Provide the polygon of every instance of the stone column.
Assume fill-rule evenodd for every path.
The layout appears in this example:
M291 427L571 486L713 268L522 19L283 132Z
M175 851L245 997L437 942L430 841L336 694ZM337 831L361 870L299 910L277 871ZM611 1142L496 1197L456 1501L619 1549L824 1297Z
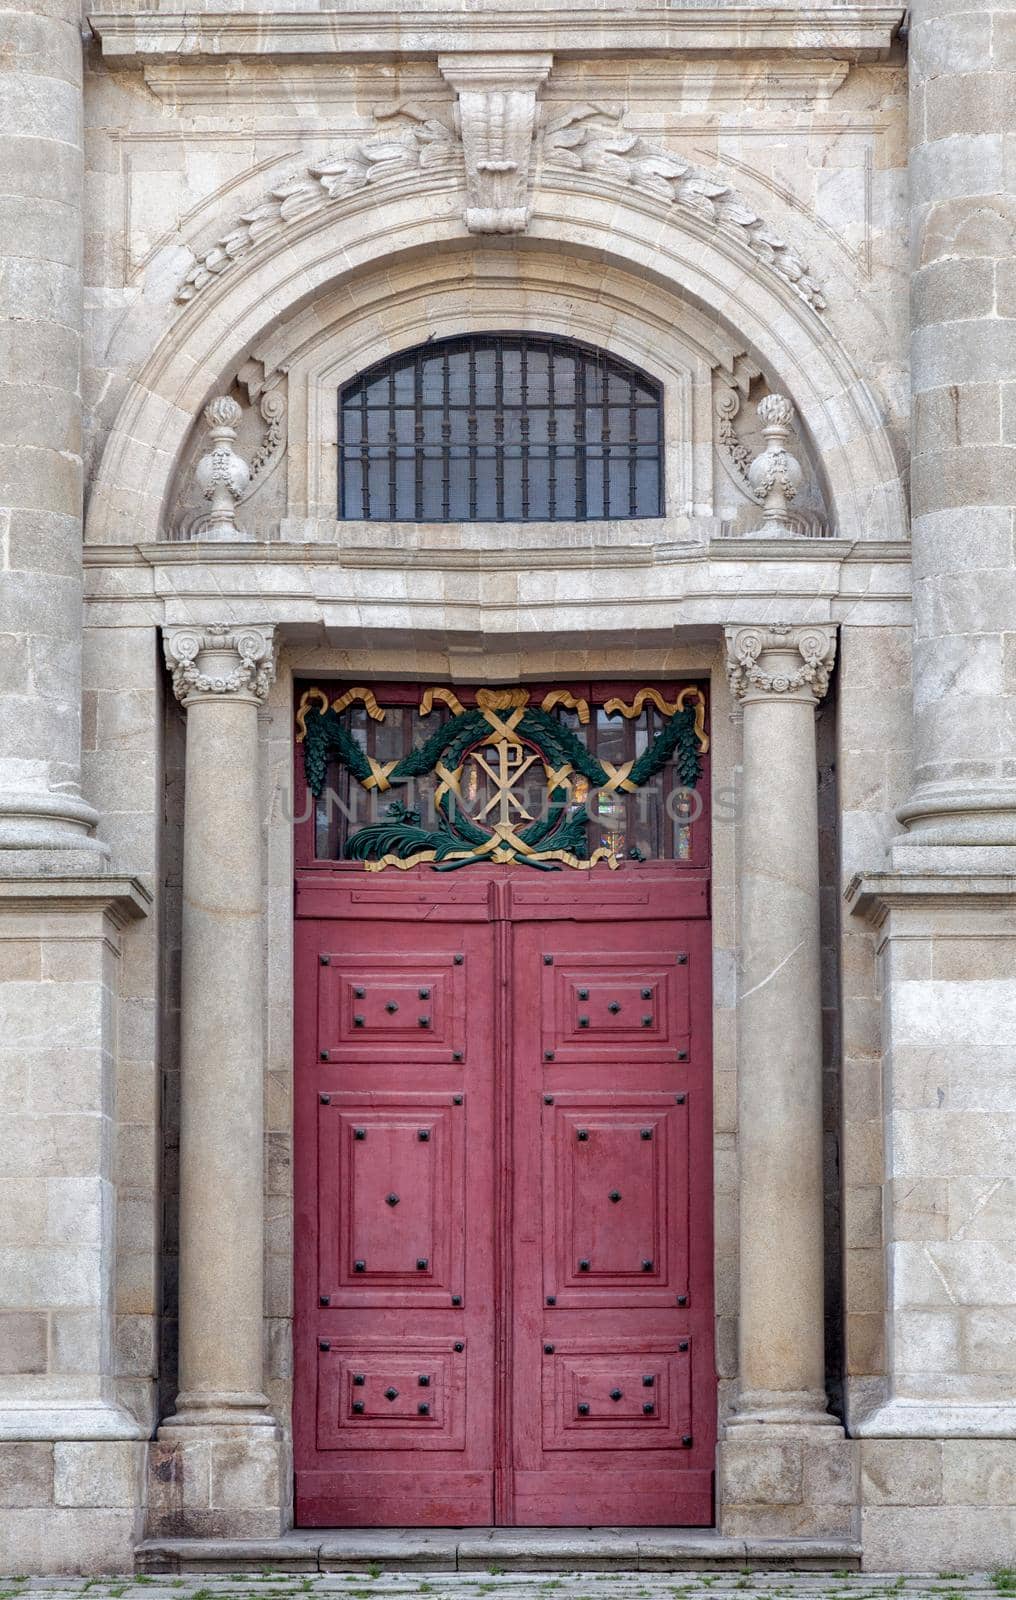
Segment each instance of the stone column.
M1016 560L1013 543L1013 507L1016 478L1016 259L1013 254L1014 203L1010 152L1016 82L1013 11L1007 0L973 0L959 8L936 0L913 0L909 31L912 296L911 374L915 765L913 794L898 814L911 830L913 845L1016 845L1016 630Z
M82 486L80 373L82 326L82 59L81 0L0 0L0 314L3 358L0 364L0 565L0 850L55 849L87 852L82 867L93 871L99 847L89 836L97 815L79 794L82 600Z
M162 1473L162 1497L153 1506L153 1521L189 1531L251 1536L278 1531L281 1494L275 1423L263 1390L263 1251L264 1245L263 1082L264 972L261 813L258 768L258 711L274 678L272 630L253 627L203 626L167 629L163 643L175 694L187 711L182 928L179 1387L175 1414L160 1427L159 1441L175 1458L175 1470Z
M835 651L835 630L828 626L778 625L727 629L728 677L744 712L740 885L740 973L738 1005L739 1288L739 1387L721 1454L720 1497L724 1532L840 1532L849 1512L849 1463L842 1463L842 1501L810 1507L805 1442L818 1436L819 1449L842 1441L841 1429L827 1410L824 1359L822 1096L818 836L815 707L826 691Z
M738 1139L741 1195L740 1226L739 1392L734 1422L828 1423L824 1370L822 1089L817 782L815 707L826 692L836 646L833 628L784 626L728 629L728 677L744 712L740 911L741 971L738 1001Z

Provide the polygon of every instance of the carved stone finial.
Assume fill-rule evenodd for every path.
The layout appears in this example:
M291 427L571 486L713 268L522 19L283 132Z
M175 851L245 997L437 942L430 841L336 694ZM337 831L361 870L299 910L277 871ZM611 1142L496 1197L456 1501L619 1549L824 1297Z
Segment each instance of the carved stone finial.
M233 696L264 703L275 676L275 652L272 628L241 625L213 624L167 629L163 637L165 659L172 676L174 695L186 706L200 699Z
M528 183L537 118L536 93L549 74L553 58L547 53L499 53L438 56L439 71L457 94L456 125L463 144L466 171L467 201L464 217L466 228L472 233L514 233L524 231L529 221Z
M772 697L820 701L827 692L836 649L836 629L831 624L776 624L726 628L727 673L733 695L738 701Z
M803 479L802 466L788 448L795 409L785 396L775 393L766 396L758 403L757 412L767 446L750 464L747 475L750 486L760 498L763 508L761 526L753 532L755 537L778 538L795 537L799 531L788 518L788 513Z
M201 537L212 540L231 540L242 536L236 525L236 504L248 486L251 476L249 466L233 449L242 415L240 406L228 396L215 397L206 407L204 414L209 427L208 439L209 449L199 462L195 471L196 481L210 507L210 517Z

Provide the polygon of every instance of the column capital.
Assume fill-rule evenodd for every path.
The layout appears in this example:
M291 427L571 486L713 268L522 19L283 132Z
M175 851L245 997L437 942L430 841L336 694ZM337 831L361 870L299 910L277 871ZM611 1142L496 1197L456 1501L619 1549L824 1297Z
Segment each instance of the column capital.
M836 630L833 624L801 624L772 623L753 626L730 627L725 630L728 678L733 695L739 701L786 699L811 703L822 700L827 692L836 649Z
M166 664L172 675L174 695L186 707L200 701L229 696L263 705L275 677L276 650L273 627L225 624L171 627L164 630L163 641Z

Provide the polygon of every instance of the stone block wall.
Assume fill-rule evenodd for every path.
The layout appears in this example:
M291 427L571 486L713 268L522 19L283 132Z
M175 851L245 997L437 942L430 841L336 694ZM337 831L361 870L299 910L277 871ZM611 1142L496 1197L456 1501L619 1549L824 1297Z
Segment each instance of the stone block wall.
M1011 1566L1016 1543L1016 1440L968 1439L867 1439L859 1442L860 1464L861 1523L865 1569L873 1572L909 1570L931 1572L981 1570L995 1566Z
M91 1574L130 1571L133 1566L133 1549L144 1528L147 1445L140 1441L0 1442L0 1573L36 1574L63 1573Z

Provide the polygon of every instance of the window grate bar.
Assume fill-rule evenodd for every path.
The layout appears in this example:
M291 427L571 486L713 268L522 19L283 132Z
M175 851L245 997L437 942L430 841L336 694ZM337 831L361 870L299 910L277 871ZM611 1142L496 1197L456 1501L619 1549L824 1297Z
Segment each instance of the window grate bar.
M390 520L396 520L398 509L397 500L398 478L397 463L398 459L397 444L397 416L395 400L396 394L396 376L394 363L388 372L388 439L389 483L388 488L389 514Z
M368 436L367 384L362 388L360 409L361 427L360 455L361 477L361 493L362 513L365 519L369 519L372 514L370 494L370 454Z
M470 520L477 520L478 514L478 427L476 393L476 344L471 342L468 354L468 457L468 479L469 513Z
M602 492L603 516L606 520L610 514L610 469L612 460L609 425L610 420L608 400L610 373L608 367L604 362L601 366L602 414L601 426L602 472Z
M522 486L521 493L522 519L528 521L529 513L529 406L528 383L528 349L523 343L520 354L521 377L520 445Z
M586 446L586 407L587 403L586 376L586 360L577 354L575 364L576 407L575 427L576 487L576 517L582 521L588 516L588 464Z
M424 460L422 395L423 391L423 353L417 352L414 364L414 414L415 418L414 437L414 514L417 521L423 521L423 498Z
M556 405L555 351L553 343L547 350L548 367L547 457L548 461L547 488L548 497L547 514L551 521L556 517L557 478Z
M630 517L635 517L638 513L637 467L638 463L637 412L636 385L630 378L628 382L629 400L629 423L628 468L629 482L628 509Z
M497 340L494 347L495 355L495 481L496 513L498 520L504 520L504 393L503 370L503 348L501 340Z
M450 520L450 468L451 454L450 447L451 433L450 368L447 346L443 352L442 381L442 516L445 521Z

